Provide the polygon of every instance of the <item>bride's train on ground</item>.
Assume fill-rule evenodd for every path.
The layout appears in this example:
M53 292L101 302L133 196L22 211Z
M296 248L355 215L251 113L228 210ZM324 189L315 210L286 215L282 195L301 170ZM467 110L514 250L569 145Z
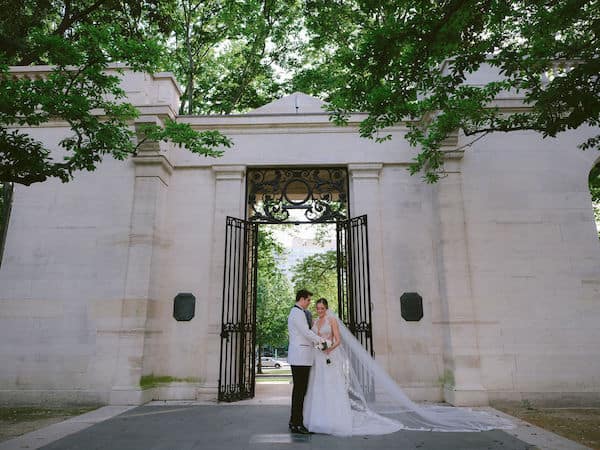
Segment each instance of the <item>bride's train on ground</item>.
M309 385L304 405L304 424L310 431L341 436L386 434L402 430L448 432L470 432L513 428L513 424L505 418L486 412L448 406L429 406L419 405L413 402L378 363L366 351L334 313L328 310L328 315L336 320L339 326L342 344L328 355L320 351L316 351L314 364L311 371Z

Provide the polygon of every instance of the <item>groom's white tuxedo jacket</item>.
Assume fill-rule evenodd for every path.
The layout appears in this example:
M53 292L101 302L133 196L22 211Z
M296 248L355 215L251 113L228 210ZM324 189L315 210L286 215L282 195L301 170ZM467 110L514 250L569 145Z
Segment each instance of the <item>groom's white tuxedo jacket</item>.
M304 311L300 308L296 306L292 308L288 317L288 325L289 341L287 361L290 365L305 366L312 366L314 357L313 348L314 344L321 342L322 338L310 330Z

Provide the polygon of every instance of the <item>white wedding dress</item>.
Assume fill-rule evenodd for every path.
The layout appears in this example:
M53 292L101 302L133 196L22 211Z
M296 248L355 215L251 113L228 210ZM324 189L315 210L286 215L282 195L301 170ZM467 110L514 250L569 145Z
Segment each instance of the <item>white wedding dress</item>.
M312 432L342 436L392 433L403 428L400 423L380 415L363 406L358 393L351 394L348 359L343 347L336 347L328 356L325 352L315 349L314 363L310 373L309 383L304 403L304 425ZM320 329L317 328L318 319L313 326L312 330L328 341L333 342L333 333L328 319Z
M304 425L312 432L342 436L387 434L402 430L435 431L449 431L462 432L512 428L513 424L504 418L480 411L474 411L469 409L441 406L420 406L411 401L402 390L360 344L334 313L328 310L327 318L337 321L340 330L341 344L328 354L314 348L314 363L310 373L309 383L304 403ZM330 341L334 340L329 320L319 329L316 320L312 328L313 332Z

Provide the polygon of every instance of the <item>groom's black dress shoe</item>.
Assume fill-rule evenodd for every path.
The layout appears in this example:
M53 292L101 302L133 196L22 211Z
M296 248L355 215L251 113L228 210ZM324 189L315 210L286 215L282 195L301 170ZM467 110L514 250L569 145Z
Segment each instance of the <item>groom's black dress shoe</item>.
M292 433L299 434L314 434L311 432L302 425L290 425L290 430Z

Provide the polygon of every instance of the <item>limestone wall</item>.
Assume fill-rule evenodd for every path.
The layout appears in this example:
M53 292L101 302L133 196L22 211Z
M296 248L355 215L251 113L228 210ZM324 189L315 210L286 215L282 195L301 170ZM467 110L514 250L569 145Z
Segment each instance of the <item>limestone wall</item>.
M382 210L381 217L384 228L382 245L385 298L387 305L386 315L374 326L386 328L389 338L386 348L376 349L378 355L384 353L390 355L388 369L414 399L437 401L442 400L441 381L444 371L442 335L439 323L442 314L440 292L438 284L437 248L438 234L437 214L434 203L435 187L422 182L419 177L410 176L405 165L384 165L381 181ZM408 322L401 318L400 296L405 292L417 292L423 297L424 318L417 322Z
M587 179L598 153L580 151L575 146L583 140L585 129L578 132L561 135L559 139L541 139L534 132L511 135L498 134L487 137L466 153L463 162L463 185L472 287L477 307L478 331L483 383L490 392L490 398L548 402L559 401L598 402L600 389L600 329L597 325L600 319L600 245L595 228Z
M594 227L587 177L597 155L574 148L591 130L579 130L550 141L529 133L487 136L465 152L448 152L448 176L432 186L405 170L415 152L402 140L403 127L392 128L393 140L380 144L358 137L356 123L364 116L354 115L348 128L335 128L320 109L320 102L298 95L281 100L245 116L178 117L198 129L219 129L232 138L235 146L218 159L205 158L167 145L146 145L137 157L125 162L106 159L94 173L79 173L71 184L50 181L30 187L16 186L0 279L0 402L18 403L47 401L68 402L141 403L152 398L215 398L218 381L225 216L245 217L245 176L247 167L297 166L343 166L349 170L351 216L368 215L375 354L413 399L444 400L457 404L484 404L491 400L529 400L537 402L599 401L600 245ZM146 75L127 72L123 82L129 97L142 111L140 122L176 117L178 90L169 74ZM424 318L418 322L405 322L399 313L402 292L419 292L424 300ZM196 296L196 316L187 323L173 319L173 297L184 291ZM54 147L67 131L63 123L30 131ZM159 389L142 389L140 381L150 376L167 376L176 382ZM461 137L446 150L454 150L468 141Z
M107 402L116 359L115 346L121 315L121 303L126 273L132 198L132 164L107 160L95 173L81 173L74 182L66 184L50 181L28 187L16 185L0 280L0 398L4 402L33 403L58 401L63 402ZM45 130L45 138L57 137L66 131L61 128ZM32 130L34 136L40 130Z
M152 167L163 164L145 156L142 164L133 160L122 162L106 157L95 172L79 172L72 182L66 184L53 180L27 187L18 185L14 189L13 204L0 275L0 403L119 403L111 391L134 393L125 395L125 402L138 401L142 395L140 384L148 314L158 295L155 286L165 261L160 258L161 239L164 235L160 214L154 213L163 209L166 176ZM126 72L123 83L130 99L141 111L140 121L155 121L174 116L178 92L170 74L149 75ZM63 122L50 122L46 127L26 130L53 150L53 157L61 158L62 152L57 143L70 133ZM44 77L51 68L41 67L11 68L15 76ZM164 149L157 148L153 153L160 154Z
M179 169L174 172L168 189L165 219L166 235L164 246L164 262L160 269L159 305L152 317L152 328L159 332L148 339L150 345L145 348L144 372L187 380L196 383L206 380L205 368L207 363L205 359L208 328L208 313L211 304L220 304L220 298L214 298L210 295L213 215L214 207L214 176L211 168L198 168L193 170ZM173 300L177 293L191 293L196 297L195 316L191 321L176 321L173 317Z

